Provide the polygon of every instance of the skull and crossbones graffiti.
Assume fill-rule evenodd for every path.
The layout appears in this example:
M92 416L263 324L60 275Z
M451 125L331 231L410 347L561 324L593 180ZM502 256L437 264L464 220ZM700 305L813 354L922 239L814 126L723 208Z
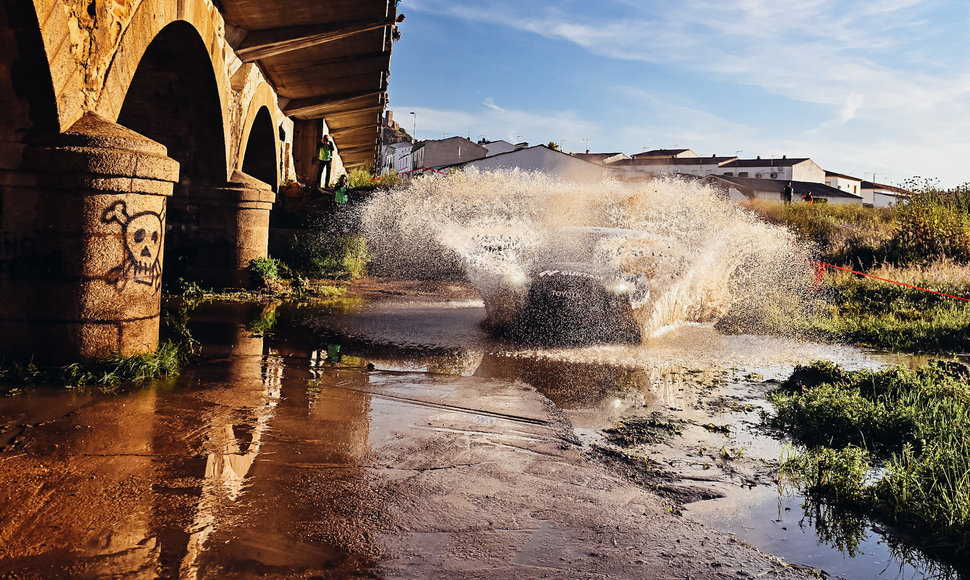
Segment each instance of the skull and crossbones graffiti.
M164 223L164 213L145 211L129 216L125 201L116 201L105 209L101 219L105 223L117 222L122 228L125 253L123 264L111 271L117 275L115 283L122 290L130 279L137 283L152 286L157 293L161 282L161 267L159 260L163 245Z

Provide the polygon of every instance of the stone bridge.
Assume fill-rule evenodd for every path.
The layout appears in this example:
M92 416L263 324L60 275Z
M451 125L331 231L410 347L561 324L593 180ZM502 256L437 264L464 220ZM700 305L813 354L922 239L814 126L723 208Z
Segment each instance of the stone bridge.
M393 0L2 0L0 7L0 356L38 355L44 358L70 360L149 351L158 345L161 278L184 277L215 285L238 284L250 259L266 256L270 216L280 184L291 179L309 184L317 174L316 145L322 132L330 132L338 150L334 170L372 167L379 149L380 119L384 109L396 8Z

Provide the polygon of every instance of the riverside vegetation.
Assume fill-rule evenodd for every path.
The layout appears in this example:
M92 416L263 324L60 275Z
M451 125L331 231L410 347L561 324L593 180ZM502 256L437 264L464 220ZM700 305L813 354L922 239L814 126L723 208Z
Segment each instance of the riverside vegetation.
M797 367L792 376L769 397L778 410L768 423L788 433L807 450L789 457L781 466L781 474L805 489L814 506L845 511L874 519L920 538L920 546L956 563L963 561L970 538L970 395L970 368L960 363L934 362L915 370L896 367L879 371L847 371L829 362L818 361L809 365ZM851 552L861 534L861 525L845 525L853 519L842 518L841 531L835 539ZM841 520L830 516L828 522Z
M901 531L904 537L919 538L919 546L960 567L970 540L970 368L958 362L933 362L914 370L897 367L879 371L847 371L828 361L797 367L791 377L769 396L778 413L765 422L791 436L799 447L782 462L780 476L807 491L806 513L815 519L820 534L851 554L863 533L863 520L872 519ZM753 204L770 221L787 224L809 244L814 244L823 262L955 296L970 297L970 188L966 185L945 192L928 180L907 184L914 194L907 205L885 209L819 204ZM956 299L828 268L821 280L822 313L810 324L821 335L860 344L903 351L966 352L970 342L970 304Z
M867 208L854 205L754 202L751 208L770 222L788 225L823 262L955 296L970 298L970 184L944 191L930 180L913 180L905 186L914 193L908 203L890 208ZM967 302L826 267L820 289L820 315L807 324L816 335L873 347L907 351L965 351L970 345L970 317L966 316Z

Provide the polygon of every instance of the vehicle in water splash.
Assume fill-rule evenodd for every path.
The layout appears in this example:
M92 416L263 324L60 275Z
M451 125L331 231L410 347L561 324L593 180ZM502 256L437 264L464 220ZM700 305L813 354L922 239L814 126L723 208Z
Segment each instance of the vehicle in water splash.
M508 286L500 291L482 292L488 314L487 326L497 334L517 341L550 345L575 345L599 343L628 343L641 341L641 327L636 311L648 301L650 292L646 274L622 268L631 252L630 240L642 238L642 232L615 228L589 227L570 227L559 230L532 252L530 258L516 274L511 275ZM515 255L515 243L509 239L484 241L483 249L493 255Z

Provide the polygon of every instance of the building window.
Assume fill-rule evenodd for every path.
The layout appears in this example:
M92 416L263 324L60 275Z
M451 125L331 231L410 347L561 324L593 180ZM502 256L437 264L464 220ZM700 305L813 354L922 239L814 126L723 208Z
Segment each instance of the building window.
M750 173L746 172L739 172L738 175L740 177L748 177Z
M771 173L770 176L772 179L776 179L777 177L777 173Z
M726 172L722 174L725 176L733 176L733 172Z

